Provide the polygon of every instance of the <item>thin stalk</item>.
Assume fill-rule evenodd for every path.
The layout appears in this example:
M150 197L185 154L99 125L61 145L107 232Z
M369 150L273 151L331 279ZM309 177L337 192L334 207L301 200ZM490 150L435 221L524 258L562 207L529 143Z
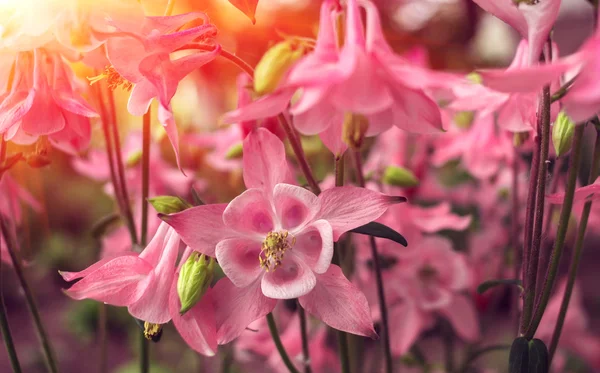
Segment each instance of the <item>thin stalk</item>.
M513 148L514 158L512 166L512 180L511 211L511 246L514 263L514 278L517 278L521 270L522 258L522 254L519 250L519 241L518 237L519 233L519 211L520 211L518 183L519 165L518 158L519 154L517 149ZM512 315L515 323L515 327L517 334L519 329L519 305L520 293L518 289L512 289L513 296Z
M142 208L142 215L140 239L141 246L144 248L147 242L148 218L148 204L149 184L150 164L149 166L150 152L151 126L151 109L149 108L147 112L143 117L143 133L142 166L142 198L141 202Z
M539 172L539 165L541 142L541 134L538 127L537 136L534 143L534 147L532 155L531 168L529 176L529 180L528 193L526 207L526 213L523 232L524 232L523 248L521 265L523 286L527 287L527 275L526 275L530 257L532 232L533 228L534 214L536 202L536 193L538 180L537 176Z
M35 327L45 355L48 371L52 373L58 373L58 369L50 341L42 322L39 311L34 295L28 282L21 263L16 251L16 242L14 237L10 234L9 225L5 217L0 216L0 231L5 239L7 250L11 258L14 269L25 296L27 304L34 322Z
M306 373L311 373L312 371L310 364L310 357L308 341L307 324L306 314L304 310L298 302L298 309L300 321L300 326L302 342L303 359L304 371Z
M584 245L585 232L587 227L588 220L592 205L592 200L588 200L585 204L582 212L572 259L568 274L568 278L558 317L549 348L549 364L551 364L553 358L557 347L573 290L576 278L577 271L580 263ZM600 132L597 131L596 136L593 159L588 180L587 185L594 183L600 171Z
M454 365L455 367L454 358L454 334L451 326L448 321L442 319L442 327L444 351L444 358L445 372L450 373L454 373Z
M125 174L119 133L117 125L116 107L114 97L112 90L108 89L108 99L110 110L109 109L110 117L110 126L114 143L115 164L118 178L120 181L119 185L121 189L121 193L123 201L123 205L124 215L129 229L133 244L137 244L138 242L136 235L136 230L131 207Z
M539 298L531 321L524 334L525 337L530 340L534 335L540 322L549 299L556 277L563 249L572 208L578 172L581 165L582 140L584 129L584 125L577 125L575 129L571 158L571 166L569 170L568 178L556 236L550 262L545 279L543 291Z
M385 373L393 373L393 360L391 350L391 346L389 334L389 326L383 279L376 242L374 236L369 236L369 240L376 278L378 298L382 324L382 329L381 333L383 338L385 362ZM365 187L365 179L364 179L361 155L359 151L354 151L354 158L355 166L357 173L359 186Z
M99 356L99 360L98 369L99 373L108 373L107 364L107 346L108 348L107 339L107 305L99 301L98 305L99 309L98 330Z
M290 373L300 373L295 367L288 355L281 341L274 318L271 312L266 317L271 335L277 349L283 361Z
M144 335L143 333L139 333L140 343L140 373L149 373L150 369L150 365L149 350L150 346L149 341Z
M2 277L0 273L0 329L9 358L13 373L20 373L22 372L13 340L9 324L7 317L7 313L4 301L3 290ZM2 163L5 157L5 150L6 146L0 138L0 164ZM4 234L0 234L0 247L2 240L5 240ZM0 250L0 260L2 253Z
M343 186L344 184L344 158L345 152L340 155L336 156L335 157L334 165L335 185L338 186Z
M295 155L298 163L312 191L316 194L320 194L321 190L318 183L314 177L305 155L304 151L301 144L292 127L283 114L279 114L278 119L287 136L289 140Z
M527 281L525 287L523 314L521 326L521 331L524 331L530 321L534 305L538 266L540 251L545 203L547 166L547 161L549 149L550 131L550 89L547 85L543 90L541 104L541 113L539 122L541 125L541 139L538 177L536 195L533 230L531 248L527 266L522 270L527 271Z
M104 137L111 180L119 210L125 221L129 232L132 243L136 243L136 235L133 220L127 213L127 200L122 193L121 183L118 177L115 167L116 162L114 152L110 121L114 121L114 117L109 118L109 114L103 98L101 86L98 83L93 89L96 95L100 112L100 117L102 124L102 129Z

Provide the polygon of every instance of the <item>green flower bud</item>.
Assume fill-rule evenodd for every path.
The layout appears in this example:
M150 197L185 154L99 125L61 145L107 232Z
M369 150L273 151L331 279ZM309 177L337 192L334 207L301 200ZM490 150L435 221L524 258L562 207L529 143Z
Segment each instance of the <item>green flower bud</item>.
M241 143L236 143L229 148L225 156L226 160L237 159L242 158L243 152L243 144Z
M513 134L513 144L515 147L519 147L525 143L529 137L529 133L527 132L517 132Z
M183 315L190 309L200 300L207 290L211 283L214 275L214 270L216 262L214 258L207 259L206 255L193 252L181 268L177 284L177 290L181 305L180 314Z
M562 156L570 150L572 145L575 126L575 124L565 113L561 111L558 115L552 129L552 140L555 151L557 156Z
M480 74L476 73L477 72L472 72L467 75L466 78L468 80L475 84L481 84L483 83L483 79Z
M133 167L137 165L141 160L143 152L141 151L143 150L138 150L129 155L125 162L127 167Z
M382 179L383 183L390 185L402 187L414 187L418 185L419 181L415 175L409 170L402 167L394 166L388 166L385 171Z
M154 208L158 212L164 214L170 214L180 212L184 210L193 206L186 201L179 197L173 196L156 196L158 197L149 198L148 201Z
M276 44L265 53L257 65L254 74L254 91L260 95L262 95L273 92L281 79L289 69L304 53L304 47L300 44L292 40L287 40Z
M473 111L462 111L455 114L453 119L456 126L462 129L466 129L470 128L473 122L475 114Z

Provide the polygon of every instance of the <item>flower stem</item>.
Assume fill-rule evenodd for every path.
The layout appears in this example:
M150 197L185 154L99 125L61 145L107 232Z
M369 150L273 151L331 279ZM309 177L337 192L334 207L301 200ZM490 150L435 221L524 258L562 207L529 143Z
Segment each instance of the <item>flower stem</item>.
M534 215L531 240L531 247L527 264L523 269L526 273L526 279L524 299L523 314L521 326L522 333L530 322L535 300L538 264L540 253L545 202L547 165L547 161L549 149L550 131L550 89L547 85L543 90L541 104L540 116L538 122L541 128L539 166L537 178L537 187L536 191Z
M576 278L577 271L580 263L583 250L583 246L588 220L592 205L592 200L587 200L581 214L575 246L571 263L569 270L567 282L558 317L549 348L549 366L554 356L560 337ZM592 184L598 176L600 163L600 132L596 131L596 136L593 159L587 184Z
M384 286L376 241L373 236L369 236L369 240L376 278L378 298L382 323L382 329L381 333L383 337L385 360L385 373L393 373L393 360L391 351L391 347L389 335L389 327L387 309ZM354 151L354 158L357 174L359 186L365 188L365 181L363 171L361 156L360 151Z
M297 161L312 191L316 194L320 194L321 190L317 182L314 177L307 160L299 139L296 135L294 130L283 114L279 114L278 119L287 136L289 141L296 156Z
M149 349L150 345L149 344L149 340L145 337L143 333L139 333L140 343L140 372L143 373L149 373L150 367Z
M548 268L544 283L543 291L535 307L535 311L529 325L525 331L524 335L528 340L532 339L538 327L549 299L556 277L560 260L562 253L572 208L578 172L581 164L582 140L584 129L584 125L577 125L575 129L572 149L571 160L565 194L553 249L550 260L550 264Z
M281 341L277 328L273 315L270 312L266 317L271 335L277 349L284 363L288 369L290 373L300 373L295 367L288 355Z
M99 333L98 332L99 352L99 359L98 369L99 373L107 373L107 341L107 305L101 302L98 303L99 311L98 327Z
M25 296L27 304L34 322L36 329L39 338L45 355L48 371L52 373L58 373L58 369L50 341L44 328L36 302L33 293L25 275L20 259L17 254L16 249L16 242L14 236L10 233L9 224L5 217L0 215L0 230L5 240L7 249L11 258L14 269Z
M519 167L518 159L519 155L518 150L514 147L514 158L512 166L512 172L511 219L511 245L514 263L514 278L517 278L521 270L522 262L522 258L518 248L519 246L519 241L518 237L519 233L519 213L520 209L519 200L519 185L518 181ZM519 307L520 293L518 289L513 289L513 303L511 312L514 322L516 334L519 330Z
M310 357L308 339L306 314L304 310L299 303L297 308L299 313L300 323L301 336L302 340L302 347L304 359L304 373L311 373L312 371L310 364Z
M142 198L141 202L142 208L142 214L141 227L140 242L143 248L147 244L148 216L148 206L149 182L150 164L149 166L150 152L151 124L151 109L150 107L143 117L143 133L142 166Z
M13 373L20 373L22 372L13 340L7 316L6 308L4 302L2 279L1 272L0 274L0 329L9 358ZM2 163L5 153L6 144L0 138L0 164ZM2 240L5 240L4 234L0 234L0 247ZM2 254L0 251L0 259Z

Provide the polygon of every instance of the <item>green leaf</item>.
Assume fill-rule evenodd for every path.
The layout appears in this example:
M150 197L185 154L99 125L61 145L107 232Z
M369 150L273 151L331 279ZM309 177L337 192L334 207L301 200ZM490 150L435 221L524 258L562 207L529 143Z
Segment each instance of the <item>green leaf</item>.
M408 244L405 238L399 233L393 229L383 224L375 222L371 222L364 225L351 230L350 232L388 239L398 243L406 247Z
M525 337L519 337L514 340L511 347L509 358L509 373L529 373L529 343Z
M538 339L534 339L529 342L529 363L528 367L529 369L528 373L549 373L549 360L548 351L546 346L542 340Z
M518 286L521 290L522 291L523 290L521 280L515 279L499 279L495 280L492 280L486 281L480 284L477 288L477 293L482 294L488 290L494 287L501 285L513 285Z

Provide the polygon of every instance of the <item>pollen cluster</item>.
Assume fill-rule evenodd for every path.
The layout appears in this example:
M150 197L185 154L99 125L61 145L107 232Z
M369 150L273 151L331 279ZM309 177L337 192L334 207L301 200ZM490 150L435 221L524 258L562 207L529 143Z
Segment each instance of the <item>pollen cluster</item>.
M295 243L295 237L291 236L286 230L279 232L269 232L262 244L261 251L259 255L259 259L260 267L264 269L267 272L273 271L281 265L284 255L287 250L292 248Z
M87 77L91 85L101 80L106 79L109 89L114 90L120 86L127 91L131 91L133 84L121 76L116 70L113 66L107 66L101 75L93 77Z

